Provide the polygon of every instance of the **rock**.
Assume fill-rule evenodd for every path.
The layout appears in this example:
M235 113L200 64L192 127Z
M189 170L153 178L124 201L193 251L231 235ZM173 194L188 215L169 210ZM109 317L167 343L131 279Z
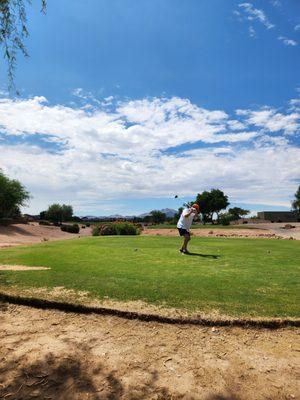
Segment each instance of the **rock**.
M283 228L282 226L282 229L292 229L296 227L290 224L285 224Z

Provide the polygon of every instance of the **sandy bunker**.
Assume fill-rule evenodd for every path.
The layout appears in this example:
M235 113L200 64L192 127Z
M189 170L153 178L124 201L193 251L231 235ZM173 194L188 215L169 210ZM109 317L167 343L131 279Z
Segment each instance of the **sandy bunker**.
M41 266L37 266L33 267L34 266L15 265L0 265L0 271L21 271L38 270L48 270L51 268Z

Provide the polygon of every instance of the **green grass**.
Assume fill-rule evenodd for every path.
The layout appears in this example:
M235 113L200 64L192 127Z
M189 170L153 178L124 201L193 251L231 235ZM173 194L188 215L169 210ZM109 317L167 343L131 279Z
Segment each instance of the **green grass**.
M254 228L248 225L249 224L235 225L216 225L208 224L204 225L200 224L193 224L190 229L207 229L211 230L218 229L257 229L259 228ZM177 229L177 225L175 224L164 223L160 224L154 225L150 225L146 228L151 229Z
M52 288L56 286L89 291L92 297L101 299L105 296L119 300L142 300L151 303L187 309L191 311L206 311L219 310L220 313L236 316L257 316L282 317L286 316L299 317L299 289L300 243L295 241L256 239L192 238L190 250L199 255L189 256L182 255L177 251L182 239L170 237L123 237L92 237L6 249L0 250L0 264L21 264L31 266L49 266L52 270L42 271L0 271L0 289L4 289L16 284L19 288L38 287Z

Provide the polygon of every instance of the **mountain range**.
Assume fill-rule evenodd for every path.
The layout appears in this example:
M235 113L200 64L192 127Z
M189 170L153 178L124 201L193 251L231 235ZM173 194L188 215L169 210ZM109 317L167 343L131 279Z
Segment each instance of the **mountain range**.
M82 217L83 220L93 220L102 219L100 220L107 219L133 219L134 217L138 217L143 218L149 215L151 215L151 212L147 212L139 215L123 216L125 215L115 214L107 216L92 216L90 215ZM165 208L158 211L165 213L167 218L172 218L177 212L175 209Z

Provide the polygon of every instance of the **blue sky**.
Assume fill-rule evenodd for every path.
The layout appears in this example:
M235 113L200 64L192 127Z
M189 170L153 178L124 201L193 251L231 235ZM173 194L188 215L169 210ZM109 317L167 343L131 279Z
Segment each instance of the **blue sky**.
M3 149L0 165L7 174L24 182L33 196L27 211L38 212L54 201L72 203L77 214L139 213L155 208L180 206L173 201L176 193L183 200L191 199L198 192L215 187L223 189L233 205L243 205L251 210L272 209L287 209L300 181L299 119L300 115L300 2L295 0L234 1L230 0L89 0L50 0L46 15L41 15L39 2L28 8L28 24L30 37L25 41L31 58L24 59L20 55L16 72L16 84L22 94L18 98L6 92L5 65L1 63L0 145Z

